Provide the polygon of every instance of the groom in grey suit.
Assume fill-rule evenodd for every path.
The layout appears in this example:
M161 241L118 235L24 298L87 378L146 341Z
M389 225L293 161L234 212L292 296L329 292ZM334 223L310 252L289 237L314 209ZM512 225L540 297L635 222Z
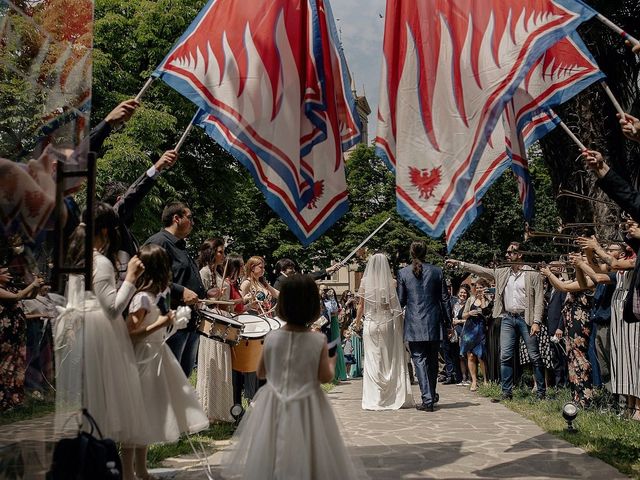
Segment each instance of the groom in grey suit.
M404 319L404 339L408 343L421 392L422 402L416 408L423 411L433 411L437 398L436 392L438 364L438 351L443 338L443 332L449 332L452 318L448 291L441 268L425 262L426 248L424 242L413 242L411 246L412 264L400 270L397 279L398 297L402 307L406 307Z

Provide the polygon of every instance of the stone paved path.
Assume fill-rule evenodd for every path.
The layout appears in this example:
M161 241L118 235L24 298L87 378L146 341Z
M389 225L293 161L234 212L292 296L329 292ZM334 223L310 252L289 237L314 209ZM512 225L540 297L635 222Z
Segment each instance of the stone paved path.
M493 404L487 399L470 392L464 387L439 385L441 400L438 409L434 413L419 412L414 409L378 412L365 412L360 409L361 381L352 381L336 387L329 395L345 432L345 439L350 453L363 473L363 477L378 480L430 478L463 479L481 478L580 479L614 480L626 477L612 467L564 441L546 433L533 423L499 404ZM156 472L163 478L182 480L206 479L200 469L193 466L193 458L184 457L167 462L170 469ZM217 452L208 459L214 467L221 455ZM414 397L419 399L419 390L414 386Z

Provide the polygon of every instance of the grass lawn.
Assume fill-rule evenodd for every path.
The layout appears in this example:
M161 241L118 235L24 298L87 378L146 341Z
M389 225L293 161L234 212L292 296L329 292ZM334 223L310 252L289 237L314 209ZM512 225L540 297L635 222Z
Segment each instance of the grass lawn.
M24 404L4 412L3 411L0 417L0 425L4 425L25 420L33 419L47 415L55 412L55 401L51 398L38 399L28 396L23 403Z
M624 418L609 407L610 399L603 395L594 399L593 406L586 410L580 411L574 423L578 433L567 433L566 423L562 416L562 406L571 400L569 389L548 392L548 398L544 401L537 401L529 389L521 388L514 390L513 400L504 402L505 406L533 421L546 431L565 440L570 443L584 449L589 454L610 464L625 474L640 480L640 422ZM491 384L487 387L479 386L479 393L484 396L498 398L501 390L497 384Z
M221 440L226 440L230 438L235 430L235 426L230 423L222 423L213 425L208 429L195 435L191 435L191 439L200 456L203 452L199 451L201 444L204 452L208 456L214 453L220 447L216 447L215 442ZM148 466L152 468L160 467L161 463L165 459L193 453L192 447L186 437L182 437L176 442L169 444L157 444L149 447L148 456Z

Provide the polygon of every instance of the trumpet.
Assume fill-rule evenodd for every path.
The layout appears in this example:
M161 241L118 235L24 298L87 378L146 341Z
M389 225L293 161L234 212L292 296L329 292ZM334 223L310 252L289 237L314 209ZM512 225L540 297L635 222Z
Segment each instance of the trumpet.
M606 222L602 223L590 222L580 222L576 223L567 223L562 225L560 229L561 232L565 230L572 229L603 227L617 227L621 229L625 229L627 224L626 222L621 223L617 222Z
M612 207L619 208L616 203L596 198L562 189L560 189L556 199L563 197L567 197L577 199L604 204Z
M538 231L532 230L527 227L525 229L525 236L524 234L525 242L531 238L561 238L574 239L578 237L576 235L564 234L556 232L550 232Z
M510 267L515 266L528 266L536 270L540 270L542 268L550 268L561 272L565 272L571 274L575 274L575 267L568 265L564 262L561 264L549 264L545 262L502 262L498 264L497 263L496 268Z
M558 257L559 255L558 253L552 252L547 252L527 251L520 250L517 252L521 254L524 256L533 256L554 257Z

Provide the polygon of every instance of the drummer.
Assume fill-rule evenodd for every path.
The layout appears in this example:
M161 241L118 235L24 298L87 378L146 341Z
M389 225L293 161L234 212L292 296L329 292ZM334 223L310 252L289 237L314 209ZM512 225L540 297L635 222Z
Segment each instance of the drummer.
M253 256L246 262L245 269L246 276L240 287L242 296L249 299L247 306L247 312L257 315L264 316L273 316L272 312L280 291L272 287L264 278L265 270L265 263L263 258L259 256ZM255 372L244 373L244 389L246 397L251 400L257 391L266 381L259 381Z
M198 357L196 390L203 408L212 423L223 421L228 422L233 422L230 412L233 402L232 361L230 348L227 343L205 336L201 336ZM208 298L216 300L229 300L230 290L223 280L225 261L225 241L221 238L212 238L207 240L201 245L197 262L200 269L200 273ZM220 314L224 313L216 308L215 312Z
M246 262L245 269L246 276L241 285L241 293L244 299L248 296L251 298L247 306L248 313L253 313L257 315L272 316L272 311L275 301L278 297L279 291L272 287L265 279L265 263L263 258L259 256L253 256Z
M245 266L244 261L241 255L231 253L227 258L225 277L225 288L229 288L229 300L235 305L227 307L229 311L236 314L241 314L245 312L247 307L244 305L252 299L252 295L248 293L244 299L240 289L241 279Z
M225 255L225 249L224 240L220 238L212 238L203 242L200 248L197 262L202 280L207 294L207 298L222 299L227 300L229 297L229 292L227 288L224 292L223 282Z

